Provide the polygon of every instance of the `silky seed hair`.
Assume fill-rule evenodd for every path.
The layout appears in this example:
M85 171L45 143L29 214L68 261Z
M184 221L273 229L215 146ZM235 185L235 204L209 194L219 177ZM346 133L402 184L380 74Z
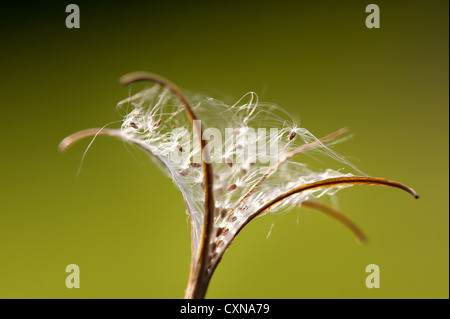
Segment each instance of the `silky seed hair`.
M245 209L236 209L231 219L223 219L226 213L264 174L268 168L268 162L276 163L300 146L319 140L306 129L297 126L290 115L282 108L273 104L259 102L257 95L252 92L246 94L234 104L230 105L213 98L196 94L187 95L193 109L205 128L217 128L225 139L220 153L214 150L211 154L215 174L214 185L214 195L216 206L222 209L216 214L214 228L218 229L227 227L229 231L223 240L228 240L250 214L266 202L294 187L303 184L333 177L352 176L352 174L329 169L321 171L312 171L304 164L298 161L301 157L289 159L268 177L245 199ZM125 140L129 139L147 146L159 160L163 161L174 181L183 194L191 217L194 250L198 248L203 219L204 193L203 174L200 162L192 161L193 158L201 158L200 149L193 139L193 134L191 126L183 111L183 105L165 88L159 85L155 85L119 102L119 107L126 105L129 110L124 119L121 130ZM266 163L260 163L256 157L247 158L240 164L236 159L238 150L247 147L250 142L243 137L251 128L258 132L258 128L266 128L265 142L267 151L272 144L278 146L274 154L267 154ZM326 189L295 195L268 210L274 212L286 206L297 205L305 200L334 193L337 189ZM312 150L351 166L347 161L322 143L318 143ZM170 159L174 150L189 154L177 162ZM230 134L226 134L227 128Z

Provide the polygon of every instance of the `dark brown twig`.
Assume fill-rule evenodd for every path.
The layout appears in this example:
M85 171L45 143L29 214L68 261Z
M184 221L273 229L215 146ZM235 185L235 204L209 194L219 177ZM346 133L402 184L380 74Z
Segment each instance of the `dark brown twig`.
M367 240L367 238L360 228L347 216L338 210L317 201L310 200L306 200L301 203L298 207L305 207L319 211L324 213L332 217L337 220L350 230L355 236L359 243L364 244Z
M278 196L265 204L247 218L239 227L231 240L227 244L210 268L209 276L211 276L221 259L223 255L228 249L236 237L240 232L248 223L285 199L295 194L298 194L307 191L340 186L369 185L387 186L401 189L413 195L416 199L419 198L418 194L412 189L400 183L380 178L357 176L347 177L332 178L299 186L294 188L289 191Z
M203 133L202 127L197 123L198 119L187 99L178 87L168 80L158 75L146 72L134 72L122 76L120 80L121 84L126 85L140 81L148 81L153 82L168 88L171 92L175 94L178 99L183 105L196 133L199 138L202 156L203 178L205 197L205 212L200 245L198 252L198 256L192 256L191 269L187 288L185 294L185 298L203 298L206 292L208 282L204 281L205 275L209 258L211 253L209 243L212 235L214 216L214 210L215 206L213 192L213 166L212 166L209 152L206 146L206 141L202 139Z

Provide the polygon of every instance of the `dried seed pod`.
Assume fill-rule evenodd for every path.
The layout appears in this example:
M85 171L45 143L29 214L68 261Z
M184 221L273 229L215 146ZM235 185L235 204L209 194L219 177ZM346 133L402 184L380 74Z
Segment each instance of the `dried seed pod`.
M250 101L244 104L239 102L228 107L220 102L199 104L199 109L207 109L211 119L207 121L209 127L224 127L223 115L238 127L233 133L238 136L230 136L237 140L253 127L275 126L282 130L283 134L277 132L271 133L264 143L266 147L278 143L274 155L281 159L260 174L255 170L255 175L235 177L243 166L251 173L253 163L242 164L235 163L235 168L228 170L222 165L210 165L206 160L193 163L188 167L189 162L198 156L209 160L207 144L202 138L203 134L202 126L194 123L198 118L186 97L174 84L156 75L140 72L123 76L121 83L128 84L143 80L154 82L160 86L148 91L141 92L120 102L120 105L128 105L133 107L122 124L129 130L132 121L148 134L125 134L121 131L104 128L81 131L68 137L61 142L59 149L64 150L78 140L86 136L109 135L137 145L157 159L172 172L180 172L171 176L183 194L190 220L192 233L199 236L192 236L192 267L185 298L200 298L204 296L212 273L204 274L203 269L213 272L225 250L215 248L215 240L224 240L217 243L228 247L239 232L252 220L270 210L276 211L307 197L336 187L355 185L381 185L399 188L408 192L417 198L417 194L411 189L399 183L363 176L350 176L334 170L322 170L316 173L306 168L297 170L290 164L299 164L290 159L295 155L320 146L334 158L354 168L354 166L335 153L329 152L321 143L341 134L342 130L293 149L293 139L306 142L312 138L308 130L296 129L295 123L290 123L289 118L278 117L275 106L257 105L258 97L251 92ZM182 161L172 161L169 155L180 140L174 140L170 130L180 128L179 135L191 128L191 122L200 140L200 147L195 147L190 157ZM198 186L191 192L193 183L201 184L201 169L191 168L204 166L203 176L207 190L203 196L199 196ZM238 153L262 139L241 140L236 147ZM230 228L223 230L219 238L213 238L218 227L213 228L216 222ZM220 183L213 184L211 176L215 167L221 174ZM245 202L250 206L247 211L234 210ZM212 196L218 186L223 188L223 196ZM214 213L216 206L229 208L219 215ZM170 91L181 103L171 101L173 97L165 98ZM214 251L219 254L213 262L208 258ZM157 118L163 114L166 122L160 131L162 120ZM285 170L277 170L284 163L289 167ZM254 204L260 199L264 199L260 206ZM233 193L224 193L228 186L228 191L237 190ZM285 200L293 195L295 200ZM188 178L180 178L184 174L188 174ZM204 206L204 214L201 213L201 206ZM289 190L294 184L298 186ZM186 114L181 114L183 108ZM264 185L260 185L270 178ZM306 184L299 183L304 180Z

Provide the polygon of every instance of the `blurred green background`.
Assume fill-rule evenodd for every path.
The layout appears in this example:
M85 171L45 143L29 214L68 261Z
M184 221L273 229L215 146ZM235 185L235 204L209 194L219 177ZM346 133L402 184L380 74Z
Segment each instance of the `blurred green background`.
M385 177L414 187L422 197L417 200L395 189L356 186L338 193L340 208L355 220L370 238L367 246L359 246L346 228L322 214L305 210L255 219L236 239L212 278L207 298L449 298L449 198L448 1L376 1L381 11L381 29L366 29L365 22L367 1L264 1L237 3L224 1L144 2L76 1L81 11L81 29L66 29L66 2L36 2L1 7L1 62L0 253L0 298L182 298L188 277L190 258L190 231L181 194L146 157L113 139L99 137L87 154L78 180L75 176L88 139L61 155L56 148L62 137L81 129L100 126L121 118L114 105L128 95L128 89L118 85L118 78L129 71L144 70L162 74L183 88L233 100L252 90L259 94L260 100L277 103L288 110L318 137L348 125L355 138L334 147L369 175ZM365 266L372 263L380 265L381 289L365 288ZM81 289L67 289L65 267L74 262L81 270ZM265 239L273 222L271 237Z

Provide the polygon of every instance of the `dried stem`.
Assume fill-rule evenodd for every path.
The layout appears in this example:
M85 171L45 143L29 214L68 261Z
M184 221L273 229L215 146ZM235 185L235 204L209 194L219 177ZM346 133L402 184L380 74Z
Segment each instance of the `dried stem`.
M112 136L121 138L121 136L120 131L102 128L90 128L92 129L88 129L80 131L68 136L62 140L58 146L58 150L61 152L64 152L74 144L80 140L87 137L91 136L104 135Z
M249 222L256 217L262 214L283 200L295 194L301 193L306 191L341 186L368 185L375 185L392 187L401 189L413 195L416 199L419 197L414 190L400 183L380 178L355 176L351 177L346 177L332 178L308 184L305 184L294 188L270 201L264 205L254 213L250 215L240 228L241 229Z
M326 188L330 188L339 186L370 185L387 186L401 189L411 194L416 198L420 198L414 190L400 183L381 178L377 178L358 176L346 177L332 178L299 186L294 188L287 192L266 203L244 221L237 230L232 240L228 242L221 254L211 266L209 276L211 276L224 254L239 233L248 223L285 199L293 195L308 191Z
M317 201L307 200L302 202L299 206L301 207L305 207L316 210L320 211L334 218L340 222L352 232L355 236L359 243L364 244L367 240L367 238L360 228L347 216L338 210L328 206L324 204Z
M203 179L205 195L205 212L200 245L198 252L198 256L192 256L191 263L191 268L187 288L185 294L185 298L201 298L205 297L208 281L203 280L206 278L207 266L211 252L209 243L210 243L213 228L214 214L214 210L215 206L213 194L213 170L208 149L206 147L206 141L202 139L203 133L202 127L196 122L198 119L189 103L187 99L178 87L167 79L155 74L144 72L134 72L122 76L120 81L124 85L128 85L135 82L142 81L148 81L153 82L168 88L178 98L185 108L187 115L199 139L202 155Z

